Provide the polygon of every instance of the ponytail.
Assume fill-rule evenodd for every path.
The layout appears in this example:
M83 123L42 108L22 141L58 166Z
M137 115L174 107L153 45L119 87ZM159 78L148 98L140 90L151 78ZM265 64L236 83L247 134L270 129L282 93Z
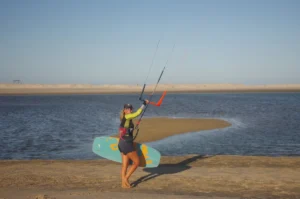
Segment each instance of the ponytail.
M120 118L121 123L125 115L124 110L123 108L120 112L119 118L120 116Z

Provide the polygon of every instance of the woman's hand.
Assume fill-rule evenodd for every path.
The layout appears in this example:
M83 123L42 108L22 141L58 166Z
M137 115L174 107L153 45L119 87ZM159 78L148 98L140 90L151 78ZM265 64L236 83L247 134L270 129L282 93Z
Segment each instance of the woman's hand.
M144 102L145 105L149 103L149 100L145 99Z

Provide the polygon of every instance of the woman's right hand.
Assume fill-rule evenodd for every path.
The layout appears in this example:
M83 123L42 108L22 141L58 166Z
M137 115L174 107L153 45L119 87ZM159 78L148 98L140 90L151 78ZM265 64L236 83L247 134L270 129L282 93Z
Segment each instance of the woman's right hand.
M149 100L145 99L144 102L146 104L150 103L149 102Z

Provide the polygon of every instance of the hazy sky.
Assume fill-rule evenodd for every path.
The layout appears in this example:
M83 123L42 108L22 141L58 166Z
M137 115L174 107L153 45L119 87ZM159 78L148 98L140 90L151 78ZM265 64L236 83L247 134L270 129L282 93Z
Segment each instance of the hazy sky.
M153 1L110 0L105 1L97 0L93 1L59 0L29 1L1 0L0 8L0 83L11 82L15 79L19 79L26 83L53 83L120 84L124 83L143 84L158 42L161 38L160 43L149 78L147 83L154 83L157 79L175 44L174 50L161 81L163 83L232 83L251 84L300 83L300 1L296 0L235 0L209 0Z

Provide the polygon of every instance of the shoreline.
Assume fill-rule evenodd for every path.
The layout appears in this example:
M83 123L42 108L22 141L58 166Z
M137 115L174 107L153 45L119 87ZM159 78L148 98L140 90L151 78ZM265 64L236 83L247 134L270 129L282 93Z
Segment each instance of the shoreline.
M142 89L142 85L97 85L75 84L31 84L0 84L0 95L34 95L38 94L47 95L56 95L79 94L139 94ZM179 94L182 93L245 93L278 92L282 93L287 92L300 92L300 84L293 84L271 85L251 85L229 84L159 84L155 92L160 92L167 91L167 93ZM155 85L147 85L145 90L145 94L150 94L152 91Z
M101 157L89 160L61 159L0 160L0 198L7 198L21 199L25 198L44 199L55 199L59 198L70 199L79 199L84 198L89 199L122 197L126 199L133 198L174 198L182 199L193 198L208 199L212 197L221 199L246 198L283 198L287 199L300 197L300 167L300 156L257 156L190 154L177 156L162 156L159 166L155 168L138 167L136 171L129 180L134 187L130 189L122 189L120 175L121 163L108 160ZM138 136L136 141L149 141L160 140L169 136L208 129L225 128L231 125L225 121L216 119L166 118L144 118L140 126L143 131ZM165 124L162 129L160 124Z
M300 156L258 156L224 155L191 154L182 156L161 156L160 166L153 168L139 167L129 180L135 186L131 189L122 189L120 176L121 164L100 157L90 160L62 159L0 160L0 198L29 199L56 199L60 198L69 199L75 199L118 198L123 197L127 199L132 198L179 198L193 198L208 199L212 197L220 199L245 198L300 198ZM140 132L135 142L148 142L160 140L175 135L230 127L230 123L224 120L203 118L177 118L160 117L156 118L144 118L140 125Z

